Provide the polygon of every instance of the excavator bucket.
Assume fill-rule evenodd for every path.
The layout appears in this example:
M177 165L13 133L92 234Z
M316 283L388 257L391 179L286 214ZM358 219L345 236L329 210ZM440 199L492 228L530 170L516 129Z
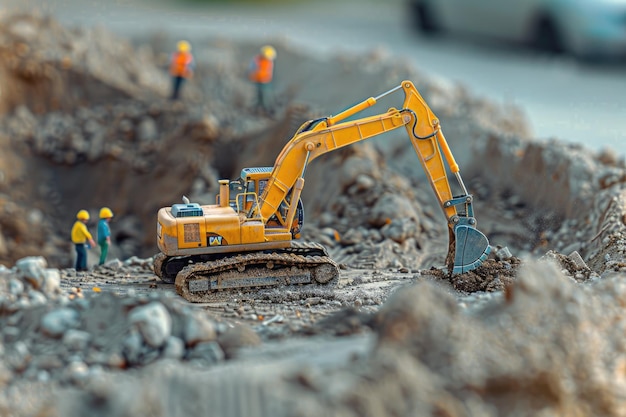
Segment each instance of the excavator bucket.
M452 274L459 274L471 271L479 267L486 259L491 249L487 237L481 232L472 226L464 225L459 225L454 228L455 240L455 249L454 262Z

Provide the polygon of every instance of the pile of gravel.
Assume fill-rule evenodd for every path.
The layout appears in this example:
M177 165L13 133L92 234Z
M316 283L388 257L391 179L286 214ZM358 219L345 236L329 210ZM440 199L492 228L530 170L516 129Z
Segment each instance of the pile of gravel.
M67 288L62 283L62 279L68 272L50 268L41 256L20 259L12 269L0 268L0 350L4 359L1 364L2 386L6 387L27 381L54 382L80 385L101 375L103 371L136 369L163 359L179 360L204 366L224 361L233 349L243 344L257 344L261 341L254 333L210 318L194 307L188 305L173 292L156 292L148 294L135 294L132 288L123 296L102 289L94 284ZM133 275L133 267L145 270L151 264L150 260L129 260L117 266L117 275ZM118 261L111 261L106 267L112 269Z

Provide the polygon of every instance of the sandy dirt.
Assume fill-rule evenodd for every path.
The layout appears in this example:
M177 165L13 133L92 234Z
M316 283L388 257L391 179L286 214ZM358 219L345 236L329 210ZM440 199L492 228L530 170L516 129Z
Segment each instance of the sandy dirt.
M625 408L623 320L625 256L625 162L609 152L595 152L556 141L541 145L530 137L521 111L474 98L461 86L437 83L405 63L390 63L377 53L341 55L322 65L284 42L277 42L281 78L274 87L275 113L271 118L253 110L254 87L245 80L245 63L259 45L208 39L199 53L196 77L186 86L182 102L167 101L169 82L165 71L170 40L163 35L125 41L99 28L68 29L47 18L28 15L2 16L0 35L0 143L0 388L0 416L181 416L186 415L331 416L523 416L527 415L622 416ZM335 286L300 286L223 292L210 303L188 303L154 275L151 258L156 252L155 219L158 208L181 201L183 194L198 202L214 202L218 178L235 178L244 166L268 166L302 121L337 112L358 101L388 90L407 78L413 81L439 118L474 200L479 229L487 235L493 248L488 260L475 271L450 278L443 268L448 243L447 227L405 133L388 135L320 157L306 172L304 239L323 243L342 270ZM69 233L76 212L85 207L95 216L104 204L115 212L110 262L96 267L97 250L90 250L90 271L74 271ZM384 100L380 113L396 104Z

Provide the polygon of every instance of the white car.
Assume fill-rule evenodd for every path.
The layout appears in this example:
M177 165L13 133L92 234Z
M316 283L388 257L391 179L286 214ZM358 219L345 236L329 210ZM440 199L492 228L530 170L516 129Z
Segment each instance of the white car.
M408 0L410 14L415 24L424 33L448 32L452 34L467 34L526 44L536 48L552 52L568 52L580 57L589 58L626 57L626 0Z

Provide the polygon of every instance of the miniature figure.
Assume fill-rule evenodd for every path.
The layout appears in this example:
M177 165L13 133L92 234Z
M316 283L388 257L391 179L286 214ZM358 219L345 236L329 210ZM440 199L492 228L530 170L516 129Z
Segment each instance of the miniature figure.
M98 223L97 234L98 244L101 250L100 254L99 265L103 265L105 262L107 257L108 251L111 241L111 233L109 223L113 216L113 212L107 207L102 207L99 213L99 217L100 219Z
M90 217L90 216L87 210L80 210L76 216L77 220L74 224L71 231L71 241L75 244L76 254L76 262L75 269L78 271L87 271L87 248L95 247L95 243L86 225ZM85 247L88 241L89 246Z
M261 48L259 53L252 60L249 68L248 75L249 79L256 84L257 90L257 99L256 108L266 112L272 112L268 102L268 97L271 83L273 79L274 67L274 62L276 58L276 51L272 46L266 45Z
M177 52L173 53L170 62L170 73L172 77L172 92L171 99L176 100L179 98L180 92L185 80L191 78L193 74L194 60L191 52L191 45L186 41L182 40L177 43Z

